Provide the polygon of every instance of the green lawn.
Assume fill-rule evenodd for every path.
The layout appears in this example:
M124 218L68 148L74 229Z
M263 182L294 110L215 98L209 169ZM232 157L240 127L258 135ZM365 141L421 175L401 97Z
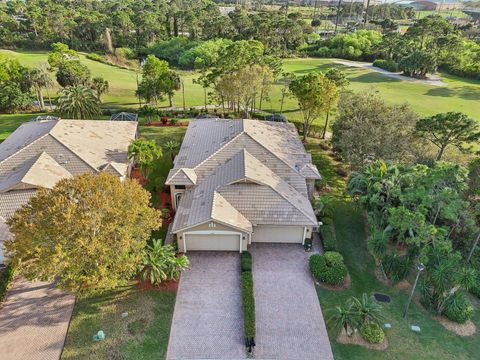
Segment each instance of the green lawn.
M346 200L339 200L335 208L334 215L338 248L344 257L352 279L352 284L349 289L337 292L316 288L326 321L330 318L333 309L351 296L359 297L364 293L370 294L377 292L388 294L393 301L389 304L384 305L385 322L392 323L392 329L386 329L389 345L388 349L384 351L369 350L359 346L340 344L336 342L337 331L333 328L331 323L327 323L330 340L334 354L336 360L345 360L426 359L478 359L478 355L480 340L480 300L472 298L476 308L474 320L478 329L474 336L465 338L456 335L444 329L442 325L435 321L430 314L422 312L413 302L410 308L409 315L407 320L402 319L402 313L408 298L408 292L384 285L378 281L374 275L375 264L367 249L363 214L354 204ZM326 153L313 143L306 146L312 153L313 160L335 194L341 194L345 184L344 180L337 175L334 170L337 165ZM422 331L418 334L411 331L409 325L419 325Z
M145 291L130 287L109 291L101 295L84 298L78 298L74 310L62 355L62 359L149 359L165 359L176 293L150 290ZM105 341L93 341L92 336L102 329L105 334ZM121 314L128 311L128 316L123 318Z

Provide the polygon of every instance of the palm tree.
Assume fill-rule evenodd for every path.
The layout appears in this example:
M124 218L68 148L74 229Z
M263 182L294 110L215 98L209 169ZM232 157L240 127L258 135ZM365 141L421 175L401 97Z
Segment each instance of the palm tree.
M167 153L169 153L171 157L172 163L174 159L180 147L180 146L179 142L173 140L169 140L171 141L166 142L163 147Z
M156 144L154 140L148 140L141 138L135 140L129 145L128 150L128 158L133 161L139 166L143 176L146 178L148 175L150 167L154 160L158 159L162 154L161 150Z
M354 310L352 301L348 300L345 304L335 307L335 312L329 320L329 322L333 322L335 327L339 330L343 328L345 332L349 337L353 336L354 332L357 328L359 323L359 314Z
M97 98L100 102L102 94L108 93L109 88L109 84L108 81L101 77L96 77L94 78L93 78L91 83L91 87L96 93Z
M365 293L364 292L361 299L354 297L351 298L352 310L357 314L361 324L376 323L378 324L382 321L383 317L381 314L382 308L380 304L379 304Z
M141 265L140 278L144 281L148 279L152 285L157 285L166 280L174 280L178 279L182 271L188 268L189 262L186 256L177 257L174 248L169 245L162 245L161 240L154 239L152 245L148 245L144 253Z
M58 99L58 111L64 116L74 119L92 119L100 113L99 101L98 100L91 89L83 86L73 86L65 88L60 91L60 96Z
M42 88L46 88L49 99L51 108L51 101L50 96L48 93L48 88L53 87L53 80L52 80L49 72L43 66L38 69L33 69L29 71L28 75L33 86L35 90L36 96L41 110L43 111L45 108L44 100L42 92Z

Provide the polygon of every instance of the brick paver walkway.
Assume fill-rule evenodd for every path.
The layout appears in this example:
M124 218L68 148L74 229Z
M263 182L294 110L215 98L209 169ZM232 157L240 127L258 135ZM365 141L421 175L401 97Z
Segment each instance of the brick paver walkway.
M59 359L62 351L67 330L74 304L74 296L65 293L54 288L53 284L45 282L31 282L18 278L9 289L5 303L0 307L0 360L54 360Z
M167 360L194 359L236 359L245 358L245 351L243 333L243 319L242 315L239 254L235 252L201 252L187 254L191 263L191 268L183 273L180 281L173 318L167 355Z
M333 356L321 309L314 284L309 273L307 260L310 253L305 253L302 246L293 244L265 244L255 243L250 246L254 264L253 268L256 311L257 334L256 338L255 359L301 360L333 360Z

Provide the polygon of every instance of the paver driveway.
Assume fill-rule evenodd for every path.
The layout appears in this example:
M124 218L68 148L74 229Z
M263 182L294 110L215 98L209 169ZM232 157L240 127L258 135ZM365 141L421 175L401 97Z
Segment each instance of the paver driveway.
M55 288L52 283L44 282L32 282L17 278L9 290L6 301L0 309L0 360L54 360L59 359L63 348L64 342L75 300L73 295L68 294Z
M255 357L259 359L306 360L331 360L333 356L321 309L319 303L314 284L309 273L307 260L309 254L305 253L302 246L294 244L268 244L256 243L249 246L254 260L254 285L256 308L257 335L256 340Z
M167 354L167 360L188 359L239 359L245 357L245 349L243 341L243 323L241 301L240 273L239 254L235 252L201 252L187 254L192 266L182 274L177 295Z

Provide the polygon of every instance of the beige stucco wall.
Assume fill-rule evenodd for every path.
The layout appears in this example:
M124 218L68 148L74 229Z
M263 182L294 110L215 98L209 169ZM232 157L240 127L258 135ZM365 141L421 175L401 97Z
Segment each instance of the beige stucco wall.
M237 233L242 233L242 251L248 250L247 249L249 239L249 235L248 233L219 223L214 221L210 221L210 222L199 225L186 230L181 232L177 234L177 241L179 252L185 252L183 238L184 240L185 233L200 231L212 231L212 250L216 249L215 248L215 231L223 231Z

